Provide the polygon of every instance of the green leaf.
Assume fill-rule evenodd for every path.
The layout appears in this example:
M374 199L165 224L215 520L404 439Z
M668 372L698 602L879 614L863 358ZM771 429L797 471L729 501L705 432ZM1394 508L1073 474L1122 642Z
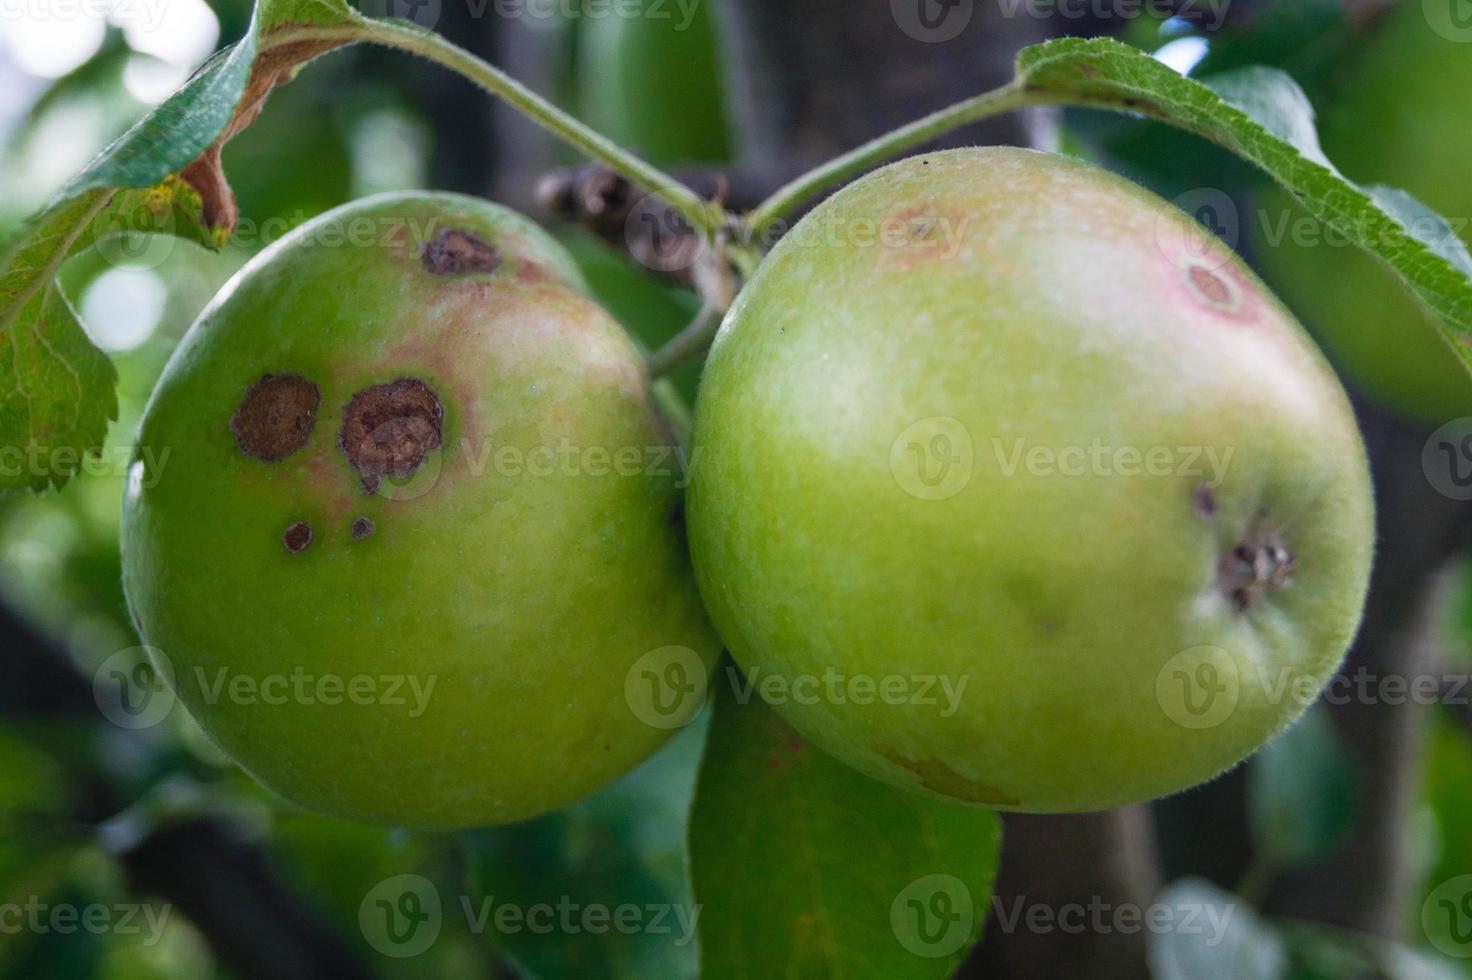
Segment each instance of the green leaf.
M219 149L225 140L249 123L273 87L314 56L352 40L352 27L361 20L342 0L262 0L245 38L210 61L191 81L111 145L81 173L67 183L48 207L30 219L0 252L0 461L0 494L62 485L80 466L83 453L99 451L109 422L117 416L116 375L109 359L89 340L55 280L67 257L118 234L170 234L216 247L229 237L235 223L234 203L219 167Z
M1358 779L1354 763L1322 704L1309 711L1300 721L1260 751L1253 759L1247 771L1250 826L1258 847L1277 865L1291 867L1310 864L1334 848L1350 831L1358 813L1359 795Z
M731 158L726 96L723 90L715 11L708 4L694 3L682 7L659 0L634 0L628 13L618 16L584 16L577 18L578 101L582 118L595 121L605 134L657 164L725 163Z
M1142 52L1111 39L1063 38L1024 49L1018 56L1016 84L1037 101L1141 113L1210 139L1259 167L1297 197L1307 210L1368 250L1398 274L1439 318L1439 328L1465 366L1472 370L1472 259L1449 227L1405 192L1359 187L1336 171L1319 149L1310 102L1290 77L1274 68L1250 67L1217 76L1208 83L1184 77Z
M685 871L684 834L705 727L699 720L685 729L652 759L604 791L564 809L529 822L462 834L473 904L464 910L475 930L537 977L619 978L629 980L656 977L678 980L696 976L695 926L700 912L693 902Z
M745 688L729 663L723 666L690 825L691 872L700 915L701 968L705 980L791 976L922 980L949 976L978 937L988 909L1000 848L1000 822L991 811L908 793L865 777L806 743L759 698L741 704L736 692Z
M1428 818L1417 825L1425 836L1416 843L1416 850L1426 857L1425 877L1420 881L1414 935L1429 942L1434 949L1465 964L1472 951L1469 928L1472 924L1472 838L1466 831L1472 820L1472 737L1466 728L1465 705L1453 703L1433 716L1423 763L1423 810ZM1461 698L1452 692L1451 703Z
M1287 975L1287 959L1282 938L1260 921L1246 902L1200 878L1184 878L1172 883L1158 895L1152 907L1168 913L1169 928L1150 928L1148 954L1152 980L1276 980Z

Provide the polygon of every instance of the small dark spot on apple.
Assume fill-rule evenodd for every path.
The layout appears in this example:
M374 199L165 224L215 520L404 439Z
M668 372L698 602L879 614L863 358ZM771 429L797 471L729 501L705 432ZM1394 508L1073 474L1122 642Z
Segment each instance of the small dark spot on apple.
M500 266L501 258L498 250L470 232L462 229L447 229L440 232L430 241L424 245L421 256L424 267L433 275L444 276L458 275L470 272L492 272Z
M320 391L315 384L296 374L265 374L249 387L230 422L230 428L242 452L249 456L270 462L280 462L305 445L309 438L320 402Z
M1208 520L1214 518L1217 508L1215 493L1210 486L1203 484L1197 486L1194 493L1194 506L1196 514L1203 519Z
M1193 287L1209 302L1216 305L1225 305L1230 303L1232 296L1230 288L1223 279L1210 270L1200 266L1192 266L1187 274Z
M294 554L299 553L305 549L311 544L313 537L313 532L310 524L303 522L296 522L287 528L283 536L283 544L289 552Z
M405 377L389 383L372 386L356 393L347 405L337 444L360 475L364 490L371 493L376 490L383 475L402 477L412 474L427 455L442 443L443 406L436 394L421 380Z
M375 531L375 526L372 520L366 517L359 517L352 522L350 529L352 540L362 540L370 536Z
M683 529L685 526L685 511L683 501L677 501L671 508L668 515L668 523L670 527L677 529Z

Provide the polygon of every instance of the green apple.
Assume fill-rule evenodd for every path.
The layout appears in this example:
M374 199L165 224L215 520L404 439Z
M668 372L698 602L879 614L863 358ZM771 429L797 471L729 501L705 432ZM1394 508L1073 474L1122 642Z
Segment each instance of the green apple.
M1324 345L1337 366L1375 398L1393 408L1437 425L1472 413L1472 378L1437 331L1432 317L1389 272L1345 236L1327 235L1285 191L1265 193L1253 221L1258 259L1266 277ZM1467 92L1472 90L1472 31L1457 39L1454 24L1431 24L1420 3L1404 3L1387 15L1336 99L1320 114L1319 127L1325 153L1347 177L1363 184L1382 184L1405 189L1451 220L1461 240L1472 244L1467 222L1472 213L1472 129L1468 117Z
M1081 162L1033 151L989 147L918 156L872 173L822 203L776 246L739 297L714 342L697 405L688 516L692 551L704 600L751 687L803 734L859 770L893 783L1008 810L1081 811L1145 800L1193 785L1236 763L1288 725L1328 680L1358 627L1372 554L1372 500L1364 450L1342 388L1302 329L1218 239L1204 239L1192 219L1137 186Z
M682 535L680 457L653 401L640 353L614 320L582 293L577 272L562 249L534 224L494 204L444 194L397 194L349 204L303 226L250 262L202 315L170 361L145 412L123 507L124 581L133 617L184 704L223 749L267 785L307 807L364 821L435 827L486 825L529 817L599 789L649 755L671 731L626 695L629 674L651 655L662 665L678 649L689 672L707 670L720 650L699 602Z

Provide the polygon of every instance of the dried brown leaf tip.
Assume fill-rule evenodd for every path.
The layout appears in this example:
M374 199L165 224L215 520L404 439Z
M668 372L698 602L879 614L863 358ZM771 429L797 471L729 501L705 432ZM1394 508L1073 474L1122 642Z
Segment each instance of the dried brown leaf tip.
M217 139L200 156L180 171L179 176L200 194L204 224L209 228L224 232L226 237L234 232L239 216L237 203L222 169L221 154L224 144L255 121L274 87L290 80L303 65L321 54L350 42L343 40L312 40L269 45L263 37L262 48L251 69L251 73L230 121Z

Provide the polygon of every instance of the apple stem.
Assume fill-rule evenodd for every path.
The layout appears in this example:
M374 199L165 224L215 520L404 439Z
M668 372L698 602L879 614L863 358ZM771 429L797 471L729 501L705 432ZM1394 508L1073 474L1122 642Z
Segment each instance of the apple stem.
M963 126L1018 109L1060 100L1043 92L1029 89L1013 82L949 106L882 135L799 176L780 188L752 211L746 218L751 234L765 237L773 226L819 193L867 172L878 164Z
M702 255L692 273L694 284L702 300L701 307L689 324L657 350L648 356L646 361L651 378L659 378L705 352L712 342L743 281L753 272L760 257L747 248L729 241L729 228L717 235L712 248Z
M422 56L465 77L593 159L599 161L666 201L709 240L730 218L720 205L707 201L672 176L649 164L556 106L504 72L440 36L401 22L366 19L357 28L357 38Z
M704 352L709 346L724 316L724 311L706 300L689 324L657 350L650 354L647 359L648 370L652 378L659 378Z

